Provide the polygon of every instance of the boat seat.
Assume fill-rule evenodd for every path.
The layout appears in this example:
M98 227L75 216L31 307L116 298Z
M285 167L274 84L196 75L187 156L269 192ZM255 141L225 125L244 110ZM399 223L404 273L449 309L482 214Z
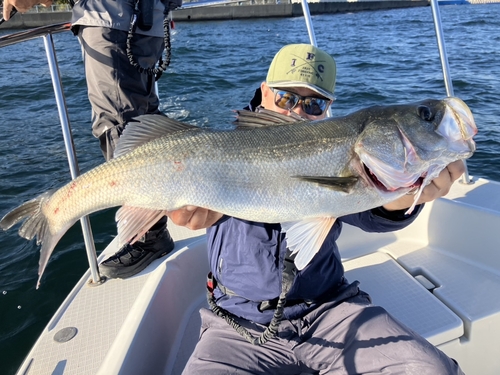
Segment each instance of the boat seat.
M447 198L442 198L426 205L416 220L409 226L396 232L376 233L367 233L355 227L345 224L341 235L337 243L349 281L359 280L361 289L371 294L374 303L385 307L391 314L426 338L449 356L457 360L466 373L495 374L499 374L500 360L497 354L500 341L499 329L500 325L500 230L500 199L489 199L500 195L491 193L500 189L500 184L478 180L473 187L456 183ZM432 328L437 319L442 320L443 327Z
M394 317L421 335L434 345L438 345L455 339L463 335L464 329L462 320L401 266L389 255L383 252L376 252L344 262L346 278L350 281L359 280L361 289L370 294L374 304L384 307Z

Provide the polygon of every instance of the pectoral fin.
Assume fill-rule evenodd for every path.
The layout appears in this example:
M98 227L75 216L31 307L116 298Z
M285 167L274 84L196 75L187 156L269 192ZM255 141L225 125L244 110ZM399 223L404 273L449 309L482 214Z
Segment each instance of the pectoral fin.
M312 259L321 247L326 237L330 231L336 219L332 217L324 217L320 218L309 219L297 222L283 223L281 225L283 230L286 234L287 245L292 254L297 254L297 255L294 261L296 268L299 270L303 269Z
M153 210L135 207L123 206L116 212L116 217L119 241L118 246L120 248L127 243L133 243L143 236L148 230L164 216L166 215L167 211L161 210Z
M299 179L305 181L316 183L322 186L330 188L334 190L343 191L343 192L350 193L351 190L358 181L358 177L353 176L345 177L339 177L317 176L293 176Z

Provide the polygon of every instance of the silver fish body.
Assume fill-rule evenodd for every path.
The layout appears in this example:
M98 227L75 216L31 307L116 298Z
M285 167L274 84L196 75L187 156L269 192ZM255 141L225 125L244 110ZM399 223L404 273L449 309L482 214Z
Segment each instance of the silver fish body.
M270 124L258 114L240 113L240 129L224 131L198 128L161 116L142 116L139 123L130 123L121 139L116 158L89 171L54 192L48 192L8 213L0 222L4 230L24 219L19 234L28 239L35 237L42 245L40 267L41 274L54 247L63 234L83 215L119 205L141 212L163 212L190 205L206 208L251 221L275 223L300 222L327 217L337 217L374 208L392 201L433 178L450 162L470 157L475 149L472 138L477 131L471 112L459 98L449 98L442 100L427 100L419 103L362 109L347 116L316 121L298 121L284 124L279 116ZM140 215L123 215L122 220L130 224L129 232L138 233L140 225ZM255 127L257 121L265 126Z

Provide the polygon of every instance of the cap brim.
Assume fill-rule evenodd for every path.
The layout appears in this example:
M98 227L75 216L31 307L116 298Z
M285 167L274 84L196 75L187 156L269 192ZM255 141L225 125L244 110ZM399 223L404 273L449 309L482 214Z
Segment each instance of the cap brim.
M331 100L335 100L335 96L332 93L318 87L314 85L303 82L295 81L278 81L276 82L266 82L269 87L276 88L285 88L298 87L307 88Z

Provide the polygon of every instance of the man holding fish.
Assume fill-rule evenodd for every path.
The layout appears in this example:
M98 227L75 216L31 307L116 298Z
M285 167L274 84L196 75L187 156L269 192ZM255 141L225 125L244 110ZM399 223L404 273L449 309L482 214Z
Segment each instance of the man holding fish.
M412 223L424 204L447 194L452 184L464 171L464 163L459 160L448 165L420 191L416 202L413 192L374 209L337 218L326 235L319 250L305 267L294 264L295 254L289 251L286 237L280 224L270 224L243 220L204 208L189 206L170 212L169 216L174 223L193 229L207 228L209 261L211 269L208 282L211 310L205 309L200 310L202 321L201 337L183 373L188 374L299 374L303 372L327 374L462 374L458 364L417 334L394 319L382 308L371 304L370 297L358 288L358 281L350 283L346 280L336 242L341 232L343 222L370 232L386 232L401 229ZM312 120L323 119L334 98L336 67L334 59L323 51L310 45L287 45L273 59L267 76L248 108L256 112L262 108L286 115Z

